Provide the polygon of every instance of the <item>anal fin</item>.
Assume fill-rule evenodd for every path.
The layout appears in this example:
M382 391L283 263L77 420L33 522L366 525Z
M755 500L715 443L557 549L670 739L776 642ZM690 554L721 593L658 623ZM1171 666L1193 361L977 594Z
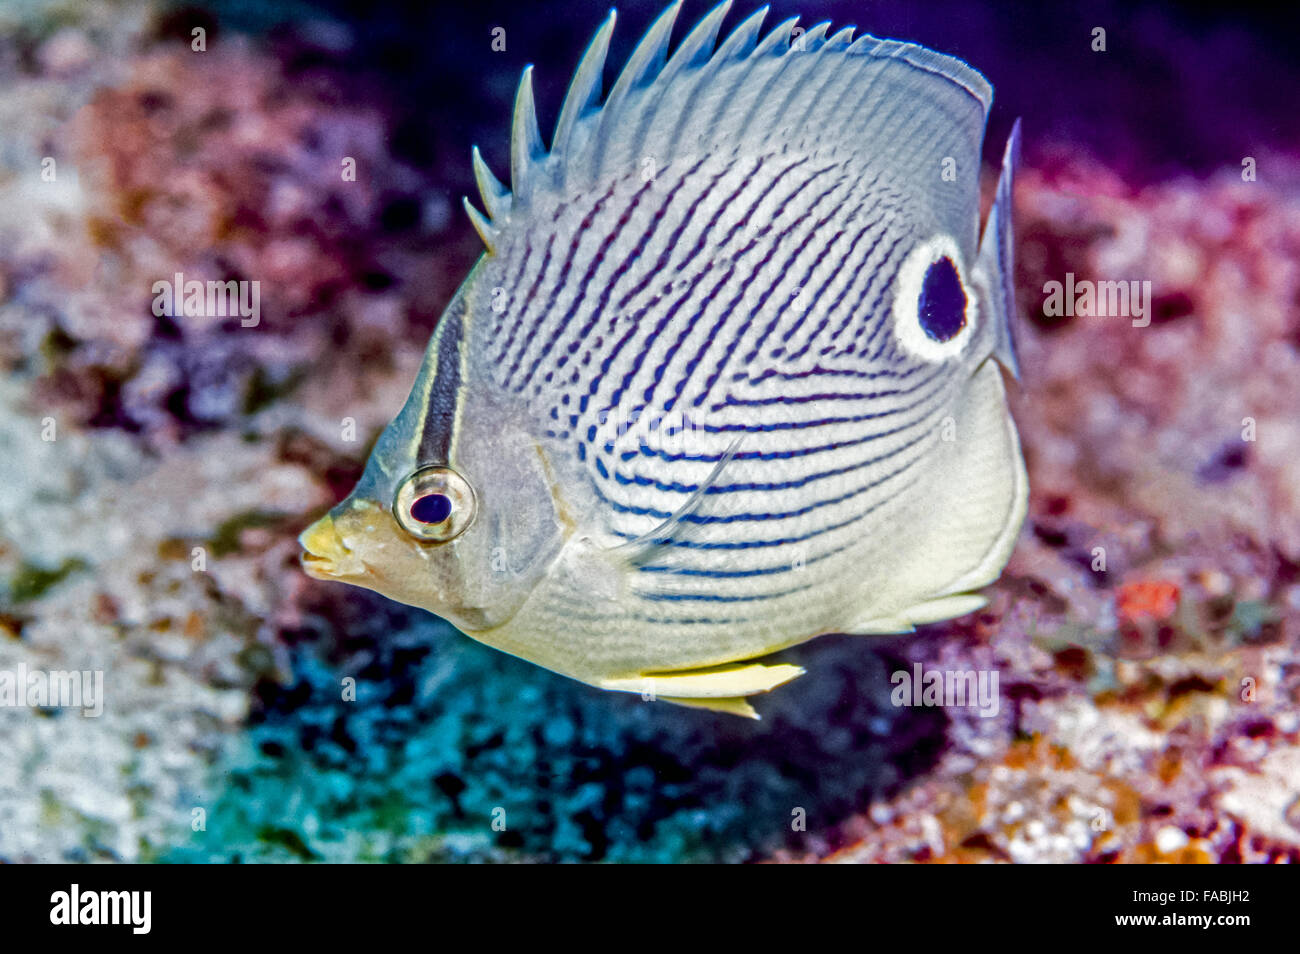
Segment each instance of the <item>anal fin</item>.
M909 634L914 632L914 625L908 620L900 616L893 616L856 620L845 629L847 633L861 635L882 635Z
M969 593L961 593L933 599L917 604L893 616L868 619L854 622L848 629L850 633L867 635L905 633L913 632L914 626L950 619L968 614L984 607L988 601L983 595Z
M905 614L909 620L918 625L951 619L977 611L987 605L989 599L981 594L967 593L960 593L930 600L909 608Z
M758 720L762 718L744 697L735 696L733 697L705 698L659 697L662 701L692 708L714 711Z
M604 689L642 693L684 704L683 700L702 700L730 703L732 699L769 691L803 674L804 670L797 665L783 664L752 663L733 663L699 669L669 672L647 673L631 678L602 680L601 685Z

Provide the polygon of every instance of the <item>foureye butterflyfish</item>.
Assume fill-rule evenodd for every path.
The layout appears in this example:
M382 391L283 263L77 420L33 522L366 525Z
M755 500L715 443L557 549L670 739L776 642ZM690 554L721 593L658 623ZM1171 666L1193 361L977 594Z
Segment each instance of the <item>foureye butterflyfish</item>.
M508 190L473 152L484 211L465 205L487 248L442 315L406 404L382 434L353 493L300 536L308 574L360 585L442 616L472 638L593 686L754 717L748 698L800 675L799 667L762 658L823 633L896 633L973 611L1007 562L1027 509L1027 477L1004 391L1003 370L1014 375L1011 198L1019 131L1012 131L990 216L980 237L979 168L991 86L967 64L916 45L784 22L763 36L761 10L717 43L726 2L711 12L667 55L678 4L653 23L602 102L602 76L615 18L612 11L587 48L566 95L548 150L542 143L527 69L515 100Z

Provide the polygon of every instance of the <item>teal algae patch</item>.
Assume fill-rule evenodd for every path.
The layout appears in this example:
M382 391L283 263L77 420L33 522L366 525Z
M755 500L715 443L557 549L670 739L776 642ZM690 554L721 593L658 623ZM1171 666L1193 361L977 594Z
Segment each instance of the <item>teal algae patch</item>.
M474 643L432 617L372 597L344 600L330 594L333 604L314 617L319 630L288 634L294 676L290 684L259 683L251 723L235 750L213 764L211 791L199 800L205 830L184 829L156 858L163 861L734 861L762 857L776 849L834 845L836 826L877 796L931 766L947 722L936 710L899 710L888 705L888 663L855 640L824 639L797 655L810 674L759 704L766 718L758 723L595 690ZM355 701L343 700L346 677L355 678Z

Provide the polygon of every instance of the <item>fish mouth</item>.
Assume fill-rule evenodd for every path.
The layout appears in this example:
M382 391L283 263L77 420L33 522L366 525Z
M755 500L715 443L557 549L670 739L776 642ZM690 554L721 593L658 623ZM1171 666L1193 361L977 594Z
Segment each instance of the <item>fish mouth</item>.
M316 579L329 580L357 576L365 571L364 563L344 544L331 515L326 514L302 532L298 539L304 551L300 559L303 570L307 575Z

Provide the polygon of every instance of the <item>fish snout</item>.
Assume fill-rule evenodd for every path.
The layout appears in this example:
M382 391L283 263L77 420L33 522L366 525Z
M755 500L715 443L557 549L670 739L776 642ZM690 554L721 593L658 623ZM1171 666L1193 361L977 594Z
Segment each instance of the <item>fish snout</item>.
M364 569L360 561L347 546L339 533L331 514L326 514L302 532L298 539L305 552L301 556L301 564L307 575L317 579L327 580L354 575Z

